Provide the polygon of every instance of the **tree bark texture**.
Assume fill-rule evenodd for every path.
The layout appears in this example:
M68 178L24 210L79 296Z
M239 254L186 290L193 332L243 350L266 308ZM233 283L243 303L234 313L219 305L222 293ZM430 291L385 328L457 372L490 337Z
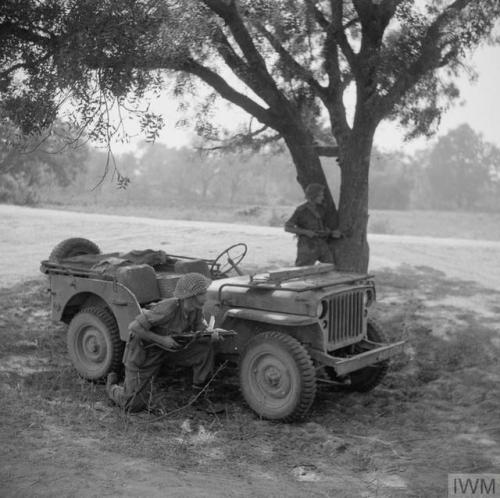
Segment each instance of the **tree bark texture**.
M369 247L367 239L369 180L369 172L370 154L372 146L374 130L365 128L360 130L354 129L346 145L343 149L343 153L340 159L341 175L341 184L339 204L339 229L344 234L344 238L333 242L332 245L337 265L341 270L365 273L368 269L369 257Z

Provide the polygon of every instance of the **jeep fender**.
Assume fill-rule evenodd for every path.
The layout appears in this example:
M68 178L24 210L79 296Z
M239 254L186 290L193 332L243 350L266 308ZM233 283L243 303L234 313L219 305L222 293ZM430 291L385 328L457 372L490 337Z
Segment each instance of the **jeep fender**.
M241 351L249 340L258 333L271 330L278 331L290 335L309 348L323 349L323 334L317 320L313 317L308 316L264 311L258 310L239 308L231 308L225 312L220 323L223 328L233 329L237 332L236 336L227 338L218 346L222 353L237 353Z
M61 321L68 323L74 315L84 307L99 305L105 306L110 309L116 319L122 340L126 340L128 336L128 325L140 312L140 307L134 295L124 286L116 282L85 278L71 277L60 275L50 275L50 290L52 301L52 320Z
M233 308L226 311L223 321L229 317L266 323L281 326L290 326L294 327L312 325L318 323L317 319L310 316L282 313L240 308Z

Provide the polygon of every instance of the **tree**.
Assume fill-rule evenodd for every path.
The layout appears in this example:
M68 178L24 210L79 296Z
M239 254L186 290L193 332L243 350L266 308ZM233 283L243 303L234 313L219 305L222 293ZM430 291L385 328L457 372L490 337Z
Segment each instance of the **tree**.
M338 217L331 194L327 196L331 228L338 226L347 236L336 244L336 258L341 269L367 270L369 254L366 233L368 214L368 177L374 133L382 119L398 119L409 128L409 136L433 131L443 108L459 95L452 79L467 60L468 52L489 37L500 14L499 0L429 0L420 3L407 0L97 0L7 0L0 9L0 40L5 50L0 59L1 71L2 111L18 121L27 132L54 120L61 101L71 94L76 100L81 124L91 128L90 136L106 140L122 131L122 120L109 127L109 118L126 103L127 96L142 97L147 89L161 90L165 73L177 75L176 94L192 91L192 77L202 81L219 96L244 110L261 124L248 130L251 137L280 138L286 144L296 169L298 183L304 188L313 181L327 185L319 156L337 154L341 177ZM153 139L161 122L152 112L144 109L140 119L147 134ZM214 95L210 95L199 116L198 130L208 136L216 135L206 114ZM318 144L319 131L327 123L330 132L327 144ZM22 92L14 83L22 74ZM351 107L346 96L350 92L355 96Z
M468 124L463 124L440 138L429 154L426 175L428 179L432 206L439 209L456 209L471 210L477 207L488 194L490 186L493 181L493 173L500 168L500 150L491 144L485 143L481 136L473 130Z

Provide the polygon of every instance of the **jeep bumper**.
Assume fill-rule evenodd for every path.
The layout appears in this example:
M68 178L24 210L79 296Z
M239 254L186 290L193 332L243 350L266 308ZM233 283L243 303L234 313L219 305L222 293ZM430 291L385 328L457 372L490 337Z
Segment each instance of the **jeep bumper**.
M328 366L333 367L338 376L343 376L371 365L387 360L396 355L400 354L403 350L405 341L401 341L396 343L386 344L382 344L364 340L358 344L364 351L348 357L338 357L313 349L309 351L312 358L322 364Z

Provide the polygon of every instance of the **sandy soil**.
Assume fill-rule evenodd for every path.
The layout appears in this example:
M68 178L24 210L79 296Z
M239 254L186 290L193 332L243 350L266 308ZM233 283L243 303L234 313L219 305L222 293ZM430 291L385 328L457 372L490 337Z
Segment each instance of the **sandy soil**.
M214 462L209 471L176 470L157 461L153 462L145 458L125 457L111 451L103 451L96 443L100 436L97 427L95 436L75 437L74 433L47 420L32 422L30 433L14 426L2 432L5 439L11 429L20 444L9 444L9 453L0 456L0 479L4 496L195 496L274 496L278 497L327 496L405 496L405 481L395 472L358 475L302 466L300 461L285 473L278 473L268 469L265 462L273 448L259 447L263 465L249 465L244 473L227 470L232 465L225 461L223 453L203 454L203 439L217 436L209 431L185 432L191 444L200 448L200 457ZM169 253L213 258L226 247L240 241L248 243L247 268L260 267L289 266L293 261L295 253L295 240L279 228L200 222L161 220L43 210L0 205L0 287L7 287L20 281L38 277L39 262L47 257L54 245L66 238L78 236L92 239L106 252L149 248L162 249ZM500 243L454 239L438 239L404 236L374 235L370 237L371 251L371 271L386 268L424 267L451 278L462 288L472 285L500 290ZM426 319L449 326L451 317L444 315L449 307L470 308L491 320L496 319L491 310L495 308L486 291L480 294L434 299L438 315L422 315L422 320ZM397 304L398 295L382 297L386 305ZM426 289L415 285L415 295L425 295ZM101 407L104 418L110 408ZM12 370L11 366L3 363L4 370Z

